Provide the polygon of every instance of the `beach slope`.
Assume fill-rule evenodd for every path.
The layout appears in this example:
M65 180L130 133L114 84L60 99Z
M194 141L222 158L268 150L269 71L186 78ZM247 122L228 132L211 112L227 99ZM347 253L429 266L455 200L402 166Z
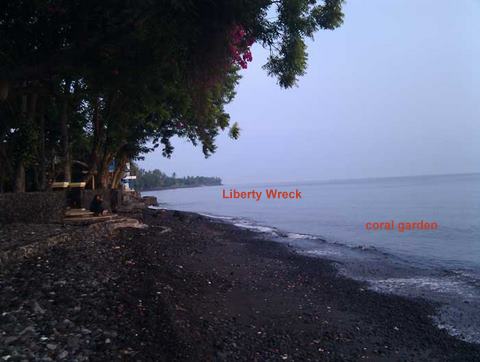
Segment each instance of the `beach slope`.
M436 328L430 318L436 307L426 302L374 293L358 282L339 277L329 261L297 255L284 245L260 239L258 234L190 213L158 210L145 214L144 221L150 226L145 229L124 229L114 237L71 241L57 244L35 256L7 266L1 271L0 314L0 357L9 356L15 360L112 360L169 361L234 360L357 361L363 359L391 361L480 361L480 347L459 340Z

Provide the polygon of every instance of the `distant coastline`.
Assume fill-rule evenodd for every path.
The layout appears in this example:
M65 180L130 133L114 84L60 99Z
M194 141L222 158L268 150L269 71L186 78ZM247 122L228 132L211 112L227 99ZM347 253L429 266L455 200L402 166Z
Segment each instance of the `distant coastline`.
M158 169L150 170L139 169L135 165L133 171L136 175L136 179L134 184L134 188L139 191L156 191L170 189L193 187L216 185L217 186L222 186L222 180L220 177L202 176L195 176L177 177L175 172L170 176Z
M194 188L212 186L223 186L223 184L219 183L221 184L210 184L190 185L174 185L170 186L158 187L146 189L139 190L139 192L161 191L173 189L188 188Z

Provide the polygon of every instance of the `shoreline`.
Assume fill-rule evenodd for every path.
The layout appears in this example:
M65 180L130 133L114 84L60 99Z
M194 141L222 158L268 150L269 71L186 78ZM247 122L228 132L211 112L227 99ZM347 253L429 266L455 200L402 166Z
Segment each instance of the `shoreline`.
M190 188L206 187L215 186L225 186L222 184L218 184L220 185L189 185L181 186L183 185L176 186L172 186L157 188L145 190L137 191L141 193L148 192L160 191L177 189Z
M74 360L109 360L120 359L163 360L311 360L337 360L354 361L364 358L389 361L443 360L460 361L480 359L480 346L461 341L434 326L430 317L437 306L425 301L377 293L366 289L366 284L339 276L330 260L299 255L286 245L265 238L259 239L260 234L194 213L151 209L144 212L144 221L150 226L145 229L124 229L114 237L75 240L58 244L1 271L0 326L5 333L0 336L0 356L22 355L39 358Z
M337 275L365 284L367 289L385 295L390 295L404 297L410 300L422 299L430 304L439 306L431 317L436 327L447 331L452 336L468 343L480 344L480 320L477 315L479 304L477 300L470 289L472 281L468 272L457 269L448 269L438 264L433 264L421 259L412 259L403 255L383 250L373 246L355 246L330 240L322 236L288 231L240 217L214 215L200 212L193 212L217 222L222 223L250 231L258 235L260 239L288 245L295 254L334 264Z

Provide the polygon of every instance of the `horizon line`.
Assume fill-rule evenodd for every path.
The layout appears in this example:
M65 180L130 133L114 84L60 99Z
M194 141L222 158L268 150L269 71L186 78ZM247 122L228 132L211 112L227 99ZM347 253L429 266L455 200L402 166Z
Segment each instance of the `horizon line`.
M432 177L453 176L480 175L479 171L474 172L459 172L443 174L422 174L412 175L390 176L369 176L365 177L345 178L318 179L300 180L269 181L261 181L241 182L235 183L235 182L223 184L221 185L236 184L252 184L275 183L297 183L330 182L360 181L370 180L387 179L409 178Z

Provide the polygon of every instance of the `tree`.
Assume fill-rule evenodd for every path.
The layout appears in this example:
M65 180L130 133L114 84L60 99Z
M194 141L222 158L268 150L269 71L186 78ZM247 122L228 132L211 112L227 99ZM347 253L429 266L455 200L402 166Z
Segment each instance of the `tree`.
M247 68L252 58L251 47L256 41L270 50L270 57L264 67L269 75L277 77L280 87L291 87L306 70L307 54L304 39L313 36L318 29L334 29L342 23L341 0L262 0L134 1L53 0L47 1L27 0L23 1L5 0L0 5L0 150L3 174L0 189L9 190L42 189L46 179L67 179L79 177L72 172L72 165L87 165L81 177L88 182L95 180L99 187L117 187L127 161L139 158L145 153L161 146L164 156L169 157L174 150L169 140L174 136L185 137L195 145L200 145L206 157L216 151L215 139L219 132L229 129L230 137L239 137L238 123L233 123L223 107L234 98L240 69ZM107 170L112 161L116 159L116 168L111 176Z
M221 185L221 179L217 177L189 176L181 178L177 178L175 172L169 177L164 173L157 169L150 171L139 169L134 163L132 166L132 171L137 177L135 183L135 188L140 191L145 190L152 190L173 187L184 187L207 186Z

